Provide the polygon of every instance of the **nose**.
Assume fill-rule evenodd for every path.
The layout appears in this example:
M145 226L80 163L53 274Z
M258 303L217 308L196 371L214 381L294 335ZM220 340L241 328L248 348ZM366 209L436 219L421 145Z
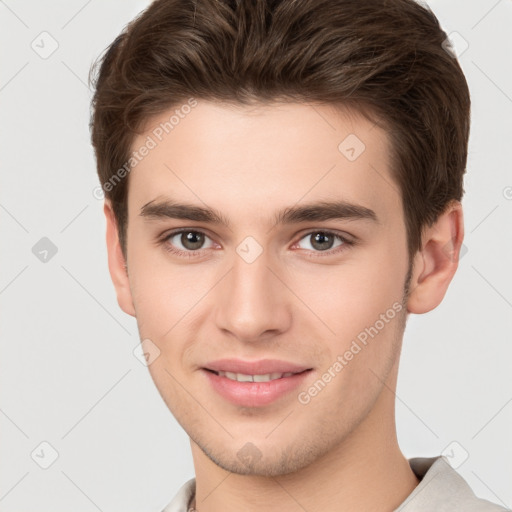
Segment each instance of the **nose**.
M284 283L286 279L276 265L271 262L265 251L254 261L248 262L236 254L234 258L232 269L216 288L217 294L215 298L216 311L215 318L218 329L244 342L255 342L270 338L285 332L290 326L292 317L290 293Z

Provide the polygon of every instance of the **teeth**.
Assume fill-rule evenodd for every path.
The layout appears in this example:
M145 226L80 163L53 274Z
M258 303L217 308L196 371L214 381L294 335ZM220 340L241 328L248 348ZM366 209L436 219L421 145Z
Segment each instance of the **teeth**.
M218 371L219 376L225 377L231 380L235 380L241 382L264 382L294 375L294 372L280 373L272 373L260 375L251 375L238 373Z

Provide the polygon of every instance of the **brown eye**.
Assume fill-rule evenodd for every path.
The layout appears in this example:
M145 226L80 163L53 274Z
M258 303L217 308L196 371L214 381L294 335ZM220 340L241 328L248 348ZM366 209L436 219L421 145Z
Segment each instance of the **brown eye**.
M205 236L201 233L192 231L182 232L180 237L180 241L185 248L191 250L195 250L200 249L204 241Z
M334 233L326 231L315 231L309 233L304 237L300 240L307 240L309 243L309 247L301 247L303 248L317 252L322 252L330 250L341 245L348 243L343 237ZM335 244L337 239L341 241L336 245Z
M198 252L203 249L209 248L213 246L213 244L209 237L204 232L188 229L190 230L180 230L169 234L163 240L170 250L177 253L189 253ZM209 246L204 244L209 241Z
M326 233L320 232L309 236L311 237L311 245L316 249L322 251L331 249L333 245L334 241L334 237Z

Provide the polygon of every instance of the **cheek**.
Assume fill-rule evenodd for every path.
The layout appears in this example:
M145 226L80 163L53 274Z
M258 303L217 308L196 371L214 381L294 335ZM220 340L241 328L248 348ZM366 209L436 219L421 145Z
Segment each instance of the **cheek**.
M215 285L217 275L211 266L203 264L176 264L171 262L169 257L162 248L134 248L131 253L129 271L131 292L136 311L140 334L145 337L162 342L163 338L169 339L175 333L186 328L197 311L201 301Z
M296 271L290 278L290 287L317 316L335 333L338 339L347 339L358 329L362 329L378 320L380 314L384 313L397 302L401 303L406 269L397 264L396 256L393 251L375 251L376 256L369 252L336 266L311 266L308 271Z
M316 292L305 297L305 302L318 312L323 322L330 327L331 333L323 339L325 351L322 355L322 363L318 377L320 381L303 390L302 398L310 404L303 411L311 414L326 407L335 410L341 408L350 409L351 413L339 422L349 421L361 414L377 396L382 386L381 380L385 380L396 357L401 338L403 313L404 309L401 302L401 275L381 277L376 268L365 266L363 272L356 272L356 268L346 274L334 276L329 285L323 287L323 293ZM305 320L301 330L311 329L311 315Z
M377 258L368 252L365 256L336 267L318 268L314 274L295 276L291 287L317 316L312 316L308 310L301 318L299 330L303 332L314 330L324 334L325 352L322 359L322 371L333 371L337 377L333 379L332 392L342 389L345 398L347 393L355 400L371 395L376 391L369 388L368 381L370 368L378 375L385 375L400 341L402 310L403 281L406 269L397 264L395 251L375 251ZM378 380L371 380L378 388ZM338 361L337 370L332 367Z
M349 308L355 312L360 311L367 321L374 321L396 302L402 303L404 282L407 270L407 260L405 243L401 239L394 242L389 238L387 243L382 243L377 247L367 251L354 272L348 272L344 279L346 286L350 293L350 303Z

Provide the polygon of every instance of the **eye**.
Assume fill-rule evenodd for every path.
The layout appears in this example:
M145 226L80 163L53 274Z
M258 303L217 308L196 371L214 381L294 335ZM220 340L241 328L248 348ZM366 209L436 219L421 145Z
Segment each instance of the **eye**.
M167 251L180 256L189 257L200 256L204 250L216 247L214 243L203 231L190 229L181 229L172 232L164 236L161 241ZM302 249L305 249L318 255L338 253L355 244L355 242L335 232L324 230L311 231L301 238L295 245ZM307 242L305 247L300 245L303 240Z
M339 253L340 249L332 251L332 249L336 249L340 246L342 251L347 246L353 245L354 242L334 232L321 230L313 231L308 233L298 242L299 246L302 240L306 240L307 242L306 247L300 247L304 249L311 250L315 252L325 252L330 251Z
M162 241L166 244L166 249L174 253L182 255L188 253L198 252L201 250L213 247L213 243L209 237L204 233L200 231L188 229L175 231L165 236ZM204 245L206 240L210 240L209 245Z

